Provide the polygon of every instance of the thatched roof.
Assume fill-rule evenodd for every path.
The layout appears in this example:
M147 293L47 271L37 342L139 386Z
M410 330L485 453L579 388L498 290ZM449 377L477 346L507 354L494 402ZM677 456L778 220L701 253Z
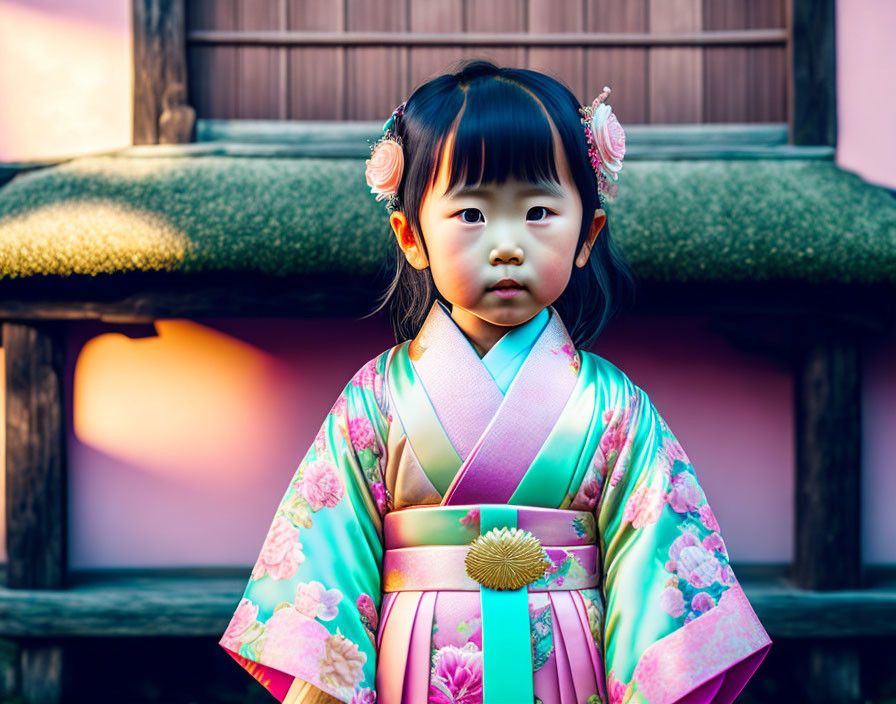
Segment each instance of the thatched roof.
M349 158L317 142L319 153L263 145L202 145L138 147L111 154L76 158L58 165L22 173L0 190L0 278L97 274L132 271L207 272L254 272L267 275L342 274L371 277L379 270L391 247L387 213L364 183L364 157L370 153L361 139ZM642 280L660 282L764 281L896 283L896 201L889 192L837 167L832 160L788 149L784 158L773 153L726 151L726 155L650 158L653 149L643 146L627 155L616 200L607 206L611 233Z

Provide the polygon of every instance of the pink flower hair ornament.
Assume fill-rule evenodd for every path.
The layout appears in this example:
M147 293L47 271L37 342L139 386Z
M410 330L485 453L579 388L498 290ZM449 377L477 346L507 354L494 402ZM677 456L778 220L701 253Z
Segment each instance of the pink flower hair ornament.
M625 151L625 134L611 108L605 101L611 91L610 86L604 86L602 92L590 106L583 106L579 109L588 147L588 153L597 181L600 204L606 199L616 198L618 174L621 169Z
M395 210L400 208L397 192L402 178L404 167L403 143L396 130L396 121L403 115L406 102L402 102L394 111L383 127L383 136L371 145L371 158L366 161L366 180L377 201L387 200L386 207L390 214Z
M611 108L605 101L611 91L610 86L603 86L603 92L588 106L580 106L579 111L592 167L595 173L599 202L602 206L606 198L611 200L616 196L618 178L625 152L625 134ZM383 136L370 145L372 157L366 161L366 181L377 201L386 200L387 211L391 213L400 208L398 192L404 169L403 139L397 134L397 122L404 113L406 102L402 102L393 112L383 127Z

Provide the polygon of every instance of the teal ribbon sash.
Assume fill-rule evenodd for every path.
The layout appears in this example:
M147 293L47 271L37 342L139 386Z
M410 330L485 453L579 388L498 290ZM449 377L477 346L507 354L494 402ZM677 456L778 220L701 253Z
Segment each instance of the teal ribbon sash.
M480 585L482 620L483 658L483 686L484 704L515 704L534 701L533 672L529 612L528 585L516 590L494 590ZM483 505L480 510L480 534L486 534L490 529L504 527L517 528L517 511L513 506Z

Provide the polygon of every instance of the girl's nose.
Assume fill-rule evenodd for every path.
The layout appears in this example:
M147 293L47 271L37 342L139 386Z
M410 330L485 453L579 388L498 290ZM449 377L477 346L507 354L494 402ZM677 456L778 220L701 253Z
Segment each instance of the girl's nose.
M489 258L492 265L505 264L513 264L522 265L524 258L523 250L518 245L508 244L501 244L491 250Z

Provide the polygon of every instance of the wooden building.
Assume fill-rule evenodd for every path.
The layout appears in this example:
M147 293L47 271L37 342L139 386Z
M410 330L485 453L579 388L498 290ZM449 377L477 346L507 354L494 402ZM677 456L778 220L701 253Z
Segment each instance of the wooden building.
M84 545L71 520L74 463L72 459L73 364L89 338L114 331L134 339L157 336L161 320L303 319L344 346L382 287L388 225L364 183L363 162L388 113L418 84L466 55L542 70L559 77L586 103L610 83L613 107L628 134L625 175L616 201L607 206L612 232L643 283L634 315L654 321L687 315L731 350L770 365L788 384L793 466L781 469L791 501L785 548L772 559L735 560L735 571L776 645L742 696L742 701L860 702L894 695L892 675L879 671L880 651L896 643L896 560L863 558L863 533L879 528L863 520L863 381L874 350L895 351L893 309L896 296L896 204L892 193L837 167L833 0L761 0L743 3L513 0L310 3L298 0L133 0L134 94L133 147L51 163L0 164L0 304L6 387L6 581L0 592L1 684L7 699L42 704L92 695L113 701L268 701L268 696L215 647L246 581L249 565L73 568L69 548ZM90 504L107 540L128 514L97 500ZM343 377L389 343L371 333L371 354L339 357L333 378ZM310 410L295 447L309 444L321 414ZM325 412L336 385L308 403ZM761 503L742 522L760 522ZM171 513L191 509L171 500Z

